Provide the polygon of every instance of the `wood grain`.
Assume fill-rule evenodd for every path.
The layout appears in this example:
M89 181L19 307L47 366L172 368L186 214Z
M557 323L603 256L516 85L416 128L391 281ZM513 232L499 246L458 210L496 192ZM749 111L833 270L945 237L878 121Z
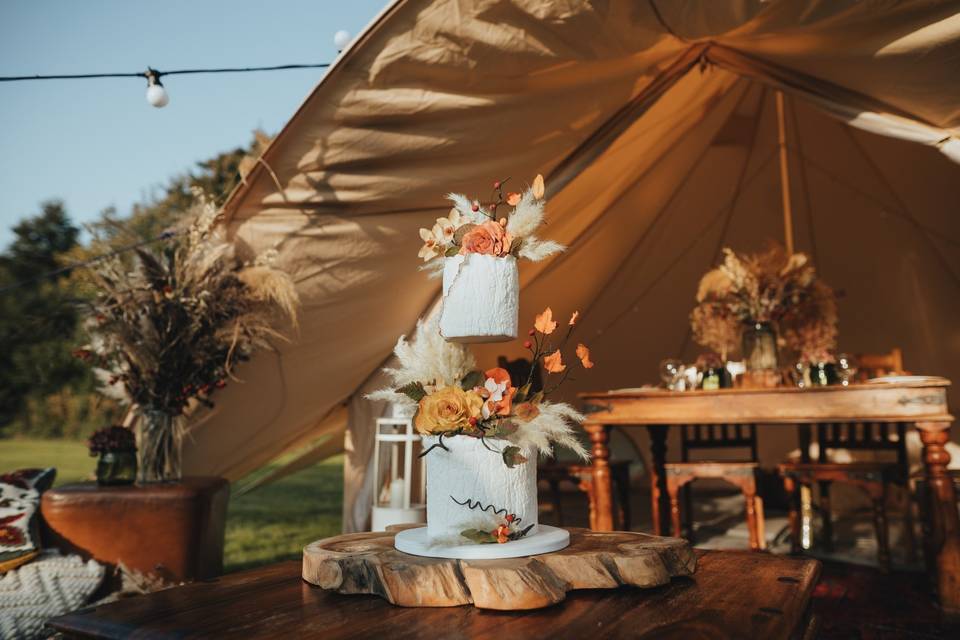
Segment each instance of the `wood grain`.
M375 594L398 606L413 607L440 607L470 604L483 609L522 610L546 607L564 600L568 591L578 589L610 589L625 585L648 588L666 585L672 577L692 575L696 566L696 558L688 542L678 538L665 538L630 532L593 532L583 529L570 529L571 545L560 551L531 557L490 560L462 560L418 557L399 552L394 547L394 531L344 535L313 542L304 549L302 577L309 583L345 594Z
M712 638L761 638L773 640L801 637L806 626L809 598L819 575L818 561L744 552L698 551L698 569L692 577L676 579L659 589L624 589L572 591L564 602L551 608L523 611L488 611L473 607L417 608L394 607L377 596L347 596L308 585L300 579L301 562L289 562L230 575L207 583L198 583L67 614L52 621L51 626L71 637L113 639L135 637L159 640L209 638L292 638L328 640L347 638L400 638L408 640L440 640L468 637L475 640L586 638L651 638L665 639Z

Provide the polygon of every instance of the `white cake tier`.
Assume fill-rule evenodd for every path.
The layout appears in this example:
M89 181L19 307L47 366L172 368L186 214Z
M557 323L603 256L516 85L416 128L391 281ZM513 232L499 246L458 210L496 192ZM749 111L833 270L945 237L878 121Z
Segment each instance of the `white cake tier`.
M513 256L498 257L478 254L467 254L444 258L443 285L443 304L440 321L440 332L443 337L450 341L467 343L508 341L517 337L519 302L519 280L517 262Z
M538 512L536 466L536 453L529 450L522 451L528 461L511 469L505 465L500 455L487 449L479 439L461 435L444 439L443 443L450 451L437 447L426 456L427 536L432 543L441 544L469 543L459 534L466 529L493 530L497 525L503 523L504 509L518 518L517 530L534 524L528 535L536 533ZM467 501L493 507L485 511L460 504ZM507 445L504 441L491 440L486 442L493 449L501 449ZM437 443L438 437L424 436L425 450Z

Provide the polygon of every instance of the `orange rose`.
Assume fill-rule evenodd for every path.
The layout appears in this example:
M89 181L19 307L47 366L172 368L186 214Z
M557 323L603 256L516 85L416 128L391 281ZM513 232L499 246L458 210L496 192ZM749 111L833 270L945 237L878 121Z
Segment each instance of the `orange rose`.
M498 222L488 220L468 231L462 238L460 254L475 253L485 255L504 256L509 253L512 238Z

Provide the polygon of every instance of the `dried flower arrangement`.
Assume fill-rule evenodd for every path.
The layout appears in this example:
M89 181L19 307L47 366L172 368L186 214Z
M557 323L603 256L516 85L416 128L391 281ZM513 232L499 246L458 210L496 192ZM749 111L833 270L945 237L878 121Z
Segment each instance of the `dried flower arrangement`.
M91 435L87 442L89 451L91 456L95 456L106 453L133 452L137 451L135 435L133 431L123 426L115 425L98 430Z
M527 461L520 449L528 447L542 454L550 455L554 444L562 445L587 460L589 456L570 428L585 418L568 404L549 402L546 397L557 390L570 374L571 368L563 363L561 352L577 321L578 313L572 314L563 340L557 345L551 344L549 336L556 331L558 324L553 318L551 308L547 309L538 315L524 345L532 354L534 366L541 364L549 374L562 374L559 380L544 391L531 393L532 368L527 380L515 384L506 370L498 367L481 372L476 370L473 356L465 346L448 342L440 336L435 323L419 323L412 343L402 335L394 350L401 367L385 370L393 379L394 387L372 393L369 397L416 406L415 427L422 435L439 435L438 443L424 453L436 447L444 448L443 437L463 436L479 438L489 450L499 454L509 469ZM588 347L579 343L575 351L581 367L588 369L594 367ZM500 450L490 444L490 440L503 444Z
M117 257L100 262L91 274L99 291L91 307L87 326L92 344L77 355L93 363L105 385L105 391L134 405L139 415L141 480L161 480L179 477L179 444L183 434L183 414L195 403L213 407L212 395L232 378L236 363L248 359L255 349L269 347L269 338L284 338L273 326L283 316L295 325L298 297L290 275L273 267L277 252L268 251L247 262L239 259L217 225L218 212L214 204L200 197L184 231L158 250L138 249L132 264Z
M838 320L836 294L831 288L819 280L814 282L803 303L794 307L780 319L780 324L782 335L787 346L797 353L800 362L809 364L834 363L838 337Z
M787 344L804 358L819 358L811 361L822 362L836 346L837 324L835 296L832 290L818 279L815 269L804 253L787 254L781 246L772 243L769 248L757 254L741 254L724 247L724 259L721 265L705 274L698 285L697 304L690 317L693 336L698 343L716 351L724 358L735 349L743 326L755 323L771 323L781 332Z
M486 206L461 194L448 194L447 198L455 204L446 218L438 218L432 229L420 228L420 235L424 243L418 254L426 263L439 256L451 257L470 253L503 257L510 255L540 261L562 250L563 246L558 243L537 238L534 232L543 224L545 187L543 177L538 175L531 186L522 193L512 192L504 193L504 186L510 178L493 183L493 200ZM514 207L513 211L500 215L497 210L503 205Z

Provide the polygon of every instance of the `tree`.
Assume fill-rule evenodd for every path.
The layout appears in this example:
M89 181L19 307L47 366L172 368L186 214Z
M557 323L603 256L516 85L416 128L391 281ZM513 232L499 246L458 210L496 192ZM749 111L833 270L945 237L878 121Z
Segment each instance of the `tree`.
M66 275L53 279L41 277L61 266L61 256L77 245L79 231L71 222L61 201L50 201L42 204L42 211L39 215L23 220L13 228L15 239L0 259L0 286L7 288L19 282L23 285L0 292L0 425L5 424L24 409L28 396L45 395L85 379L89 372L69 354L76 342L79 317L78 309L71 297Z
M45 202L39 215L23 220L14 227L15 240L0 257L0 289L21 281L27 284L0 294L0 433L11 430L45 436L82 433L105 425L117 417L117 406L94 395L96 383L89 365L71 355L82 346L80 307L97 292L85 269L76 269L54 278L44 277L52 271L140 241L155 239L163 232L176 226L195 202L197 189L220 205L253 164L271 139L257 130L249 147L239 147L195 164L195 169L174 177L154 195L134 205L129 215L121 218L114 209L106 209L90 227L93 237L87 244L78 244L79 230L71 222L61 201ZM80 415L85 425L71 424Z

